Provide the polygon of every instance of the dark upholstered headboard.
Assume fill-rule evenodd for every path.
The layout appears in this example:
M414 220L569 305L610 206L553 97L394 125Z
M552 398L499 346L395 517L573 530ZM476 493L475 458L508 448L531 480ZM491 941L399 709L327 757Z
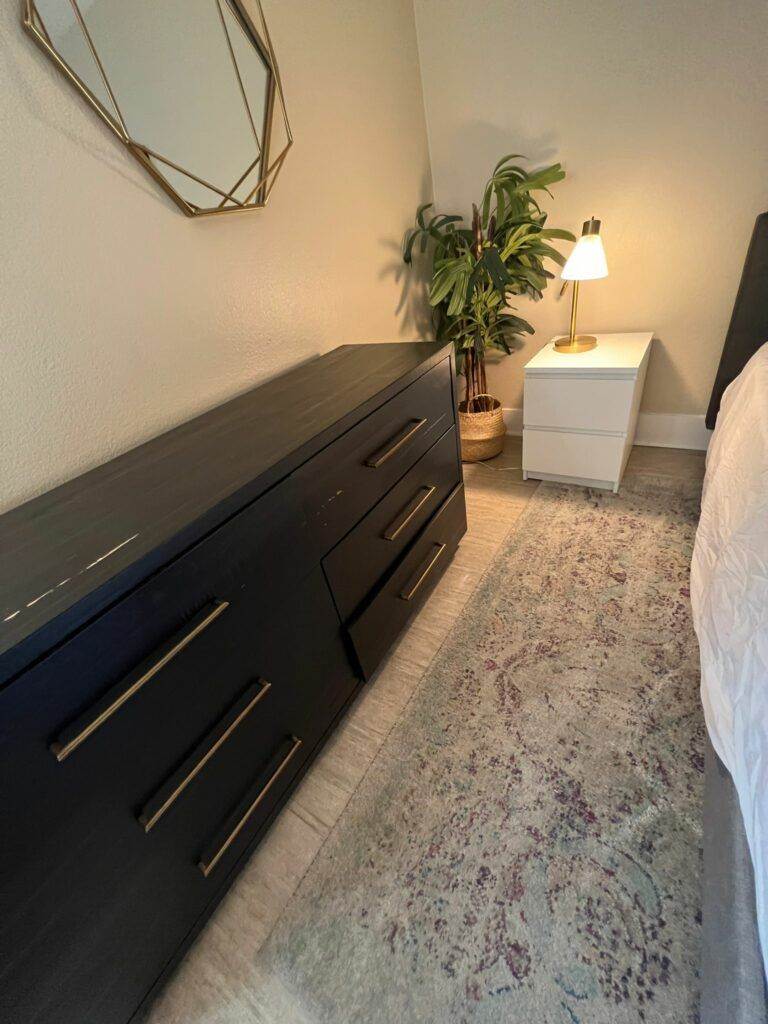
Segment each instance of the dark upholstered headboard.
M753 354L768 340L768 211L758 216L754 229L711 397L706 417L706 427L713 429L724 390L739 374Z

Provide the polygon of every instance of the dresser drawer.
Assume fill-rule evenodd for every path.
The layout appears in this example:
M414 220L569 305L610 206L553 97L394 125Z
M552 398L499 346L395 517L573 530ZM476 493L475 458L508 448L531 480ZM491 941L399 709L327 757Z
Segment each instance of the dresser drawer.
M460 481L461 476L457 450L456 428L452 427L426 453L324 560L323 565L342 619L347 620L446 498Z
M538 473L587 481L614 482L619 480L626 440L620 436L548 430L525 429L523 436L523 466L526 473L535 477Z
M450 362L447 358L348 431L293 474L302 490L303 505L309 529L318 546L318 554L323 555L329 551L454 422Z
M635 379L618 379L537 377L526 374L524 385L524 423L526 427L543 427L624 433L628 428L635 387Z
M412 545L384 583L378 593L348 628L359 661L365 678L370 678L395 638L415 611L419 608L448 563L466 529L466 515L463 485L458 485Z
M11 691L30 703L30 714L37 723L43 711L52 751L61 762L80 757L90 747L106 755L115 749L118 726L122 735L136 715L142 721L140 746L145 746L156 722L175 715L178 736L195 735L205 723L221 714L228 701L241 689L253 667L248 648L255 626L311 568L303 520L290 478L230 520L100 617L12 685Z
M110 723L110 743L99 747L95 736L59 763L46 746L57 717L54 695L30 685L7 688L0 696L0 796L3 806L4 840L0 847L0 960L3 964L0 1019L11 1021L56 1020L63 1024L125 1022L135 1007L135 994L152 986L160 964L166 963L261 830L321 736L356 685L341 641L338 617L319 568L298 587L291 601L260 621L254 620L241 641L248 663L236 693L223 699L221 714L194 728L184 703L157 699L134 704ZM131 978L124 988L102 985L116 961ZM195 704L194 689L186 701ZM61 1006L62 986L68 994Z

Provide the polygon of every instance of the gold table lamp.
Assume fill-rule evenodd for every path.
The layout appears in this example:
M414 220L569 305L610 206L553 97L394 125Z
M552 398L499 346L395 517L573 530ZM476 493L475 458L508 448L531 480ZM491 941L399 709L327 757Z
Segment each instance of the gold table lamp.
M608 268L602 243L599 233L601 222L593 217L584 223L582 233L563 268L561 277L564 282L563 292L569 281L573 282L573 291L569 335L556 340L554 344L556 351L564 353L576 353L590 350L598 344L595 335L576 335L576 321L580 281L601 279L608 275Z

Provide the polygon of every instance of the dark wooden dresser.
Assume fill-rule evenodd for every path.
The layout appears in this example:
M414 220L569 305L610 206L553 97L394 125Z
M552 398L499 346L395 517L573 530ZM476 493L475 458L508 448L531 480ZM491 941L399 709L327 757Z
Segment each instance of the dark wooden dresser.
M126 1024L149 1000L205 922L347 705L444 569L466 528L450 348L439 343L341 346L0 517L0 1020L5 1024Z

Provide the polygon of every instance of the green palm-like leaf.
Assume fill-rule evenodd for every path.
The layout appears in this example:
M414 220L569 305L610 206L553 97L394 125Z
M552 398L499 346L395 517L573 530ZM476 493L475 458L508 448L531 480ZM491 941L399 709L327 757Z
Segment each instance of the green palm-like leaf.
M491 246L485 249L481 258L492 282L495 288L503 295L507 286L511 280L511 276L496 247Z
M457 316L465 305L471 273L470 269L464 268L456 277L447 311L448 316Z
M403 257L405 263L410 265L412 262L412 251L414 243L419 236L418 230L413 229L407 233L405 243Z
M419 227L423 230L425 229L424 213L434 205L434 204L430 202L422 205L418 207L416 215L416 221Z
M494 168L494 175L506 164L511 160L516 159L526 159L522 154L513 153L505 156L500 159ZM519 173L524 173L521 168Z
M568 231L561 229L556 229L544 228L541 232L541 238L559 239L573 242L577 239L574 234Z

